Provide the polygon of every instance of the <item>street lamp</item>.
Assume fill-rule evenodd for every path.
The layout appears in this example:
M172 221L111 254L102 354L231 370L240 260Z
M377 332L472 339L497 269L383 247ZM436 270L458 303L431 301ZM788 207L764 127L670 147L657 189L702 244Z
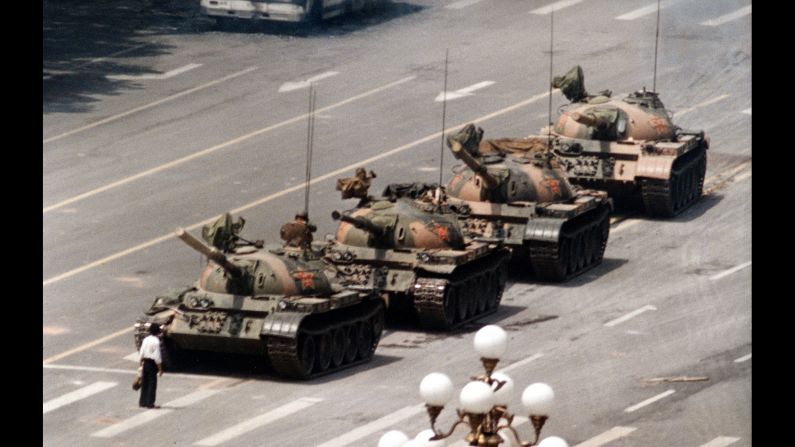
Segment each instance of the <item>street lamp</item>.
M514 390L514 381L504 373L494 372L496 366L507 347L507 333L497 325L487 325L476 333L473 344L481 359L486 374L474 377L464 386L459 395L460 409L456 410L458 418L446 433L436 428L436 420L446 404L453 398L454 388L451 380L446 374L435 372L427 375L420 384L420 394L425 402L432 429L421 432L414 440L399 431L393 430L383 435L377 447L444 447L444 439L451 436L459 424L467 424L470 430L465 439L469 446L490 447L505 446L569 447L566 441L558 437L547 437L539 443L540 432L549 415L554 402L554 392L548 384L535 383L527 387L522 394L522 402L533 426L535 438L532 442L521 441L520 435L513 426L514 415L507 410L508 401Z

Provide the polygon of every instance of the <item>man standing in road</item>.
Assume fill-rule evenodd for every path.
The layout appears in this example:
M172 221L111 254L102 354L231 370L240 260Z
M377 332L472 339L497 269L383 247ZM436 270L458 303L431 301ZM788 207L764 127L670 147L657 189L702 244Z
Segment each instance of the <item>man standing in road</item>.
M162 376L163 372L159 336L160 332L160 328L158 324L152 323L149 328L150 335L145 338L142 342L139 354L139 358L142 369L142 385L140 391L139 406L147 408L160 408L155 405L157 382L157 375Z

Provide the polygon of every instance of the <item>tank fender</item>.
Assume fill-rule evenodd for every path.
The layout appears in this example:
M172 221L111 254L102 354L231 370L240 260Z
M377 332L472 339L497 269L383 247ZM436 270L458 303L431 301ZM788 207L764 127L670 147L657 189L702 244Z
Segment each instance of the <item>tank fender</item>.
M525 229L524 239L529 240L549 242L557 242L559 238L560 232L563 225L565 223L565 219L544 218L538 218L529 220Z
M305 317L310 313L298 312L275 312L269 314L264 320L260 335L261 337L270 336L276 336L290 338L296 338L300 324Z
M671 169L675 158L668 156L641 156L638 160L636 172L636 177L640 177L666 180L671 176Z

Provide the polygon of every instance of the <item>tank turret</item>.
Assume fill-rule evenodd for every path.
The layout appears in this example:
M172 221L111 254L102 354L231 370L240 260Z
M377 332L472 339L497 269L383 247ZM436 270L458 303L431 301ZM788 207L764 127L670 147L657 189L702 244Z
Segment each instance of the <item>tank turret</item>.
M278 374L291 378L306 379L370 361L381 337L386 305L375 290L363 291L351 289L321 257L322 247L293 246L289 244L266 246L260 241L240 245L237 241L246 241L237 235L245 222L242 218L235 222L227 212L214 223L203 228L202 235L208 243L204 243L179 227L175 236L210 260L193 286L173 289L157 297L151 306L135 325L135 341L138 348L151 322L164 326L162 349L165 368L171 370L185 364L188 356L200 351L208 351L254 355L265 359Z
M506 138L482 140L483 131L470 124L446 140L454 156L466 164L453 167L454 176L448 184L447 192L451 197L465 202L470 212L459 215L465 230L472 237L501 237L512 250L512 260L524 270L532 271L537 278L545 280L562 280L577 275L601 262L609 231L609 214L612 209L612 203L604 192L575 188L567 179L557 160L548 150L549 138L519 139Z
M697 200L702 194L709 140L702 131L686 131L675 125L672 120L672 114L666 109L657 92L648 91L644 88L620 99L612 98L608 90L596 95L589 95L585 90L581 67L575 66L566 75L556 77L553 82L571 102L561 107L560 116L553 129L557 140L554 150L568 178L575 184L606 190L612 197L632 203L642 201L647 213L653 216L669 217L679 213Z
M334 211L331 216L340 222L334 239L327 250L326 258L336 269L339 278L358 290L377 290L388 298L390 312L399 315L405 313L416 315L424 328L449 330L496 311L499 304L506 279L506 263L509 253L499 240L475 240L465 237L456 213L445 203L443 191L437 186L412 188L407 185L390 185L380 199L371 198L344 212Z
M219 265L234 278L238 278L242 276L244 272L242 268L229 261L228 258L215 247L210 247L206 245L180 227L175 232L176 236L192 248L216 263Z
M377 238L383 238L387 232L387 228L376 225L368 219L361 217L356 217L340 213L339 211L335 210L331 213L334 220L340 220L348 223L361 230L367 231Z

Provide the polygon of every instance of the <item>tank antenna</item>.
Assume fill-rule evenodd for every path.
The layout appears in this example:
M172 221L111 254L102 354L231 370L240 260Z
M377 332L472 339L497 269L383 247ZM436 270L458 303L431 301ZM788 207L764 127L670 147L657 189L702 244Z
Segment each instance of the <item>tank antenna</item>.
M552 103L553 62L553 43L554 21L554 7L550 12L550 50L549 83L548 108L548 135L547 156L548 158L551 146L551 135L552 121L551 117Z
M442 186L443 176L444 147L445 141L445 136L444 134L446 122L446 101L447 91L448 69L448 64L449 48L447 48L445 54L444 88L442 93L443 97L442 129L441 134L440 161L439 185Z
M305 194L305 202L304 211L308 214L309 193L310 189L312 155L314 130L314 120L315 100L316 94L312 83L310 83L309 90L309 102L308 109L309 107L307 129L307 146L306 169Z
M656 26L655 47L654 67L653 82L653 87L652 91L656 93L656 80L657 60L658 46L659 32L660 10L660 0L658 0L657 5L657 22Z

